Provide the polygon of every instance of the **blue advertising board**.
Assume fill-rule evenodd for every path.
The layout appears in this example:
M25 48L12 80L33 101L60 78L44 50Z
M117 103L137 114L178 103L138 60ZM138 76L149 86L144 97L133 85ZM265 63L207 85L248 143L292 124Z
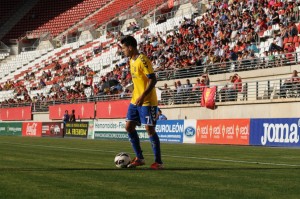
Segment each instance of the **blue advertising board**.
M184 120L158 120L156 126L156 131L159 137L161 142L169 142L182 143L183 141L184 124Z
M250 124L250 145L272 146L289 147L300 147L299 135L300 135L300 118L275 118L273 119L251 119Z

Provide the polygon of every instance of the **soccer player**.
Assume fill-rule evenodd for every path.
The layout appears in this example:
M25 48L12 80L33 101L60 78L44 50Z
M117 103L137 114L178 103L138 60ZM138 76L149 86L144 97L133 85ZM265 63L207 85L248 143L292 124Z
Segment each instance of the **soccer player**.
M161 159L160 142L159 138L155 130L156 120L157 107L158 103L156 94L155 85L157 81L153 69L151 62L146 56L138 52L137 46L137 42L135 38L131 36L126 36L121 40L122 48L124 55L130 58L130 71L132 78L134 88L132 96L131 102L128 109L126 121L126 130L136 156L128 166L130 168L135 168L136 166L140 166L145 165L145 161L143 156L139 138L135 127L144 124L150 140L152 148L155 158L155 162L151 166L152 169L163 169L163 163Z

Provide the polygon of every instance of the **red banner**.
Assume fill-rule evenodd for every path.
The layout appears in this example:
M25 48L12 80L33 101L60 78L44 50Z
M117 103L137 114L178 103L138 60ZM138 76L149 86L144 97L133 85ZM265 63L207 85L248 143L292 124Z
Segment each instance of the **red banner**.
M51 106L49 106L49 119L62 119L66 109L67 111L68 109L68 113L71 114L72 110L75 110L75 116L77 120L80 119L87 119L94 118L95 116L95 108L94 103L83 103L81 104L63 104Z
M28 136L41 137L42 135L42 123L40 122L24 122L22 126L22 136Z
M125 118L127 113L128 107L130 103L130 100L120 100L116 101L102 102L97 102L96 107L96 118Z
M31 106L26 106L28 107L23 107L5 108L1 108L0 111L0 119L4 121L17 121L32 120L32 117Z
M222 144L245 145L249 145L250 120L251 119L221 119L219 120L198 120L197 123L196 130L197 128L196 135L196 143L218 144Z
M45 137L63 137L63 123L61 122L43 122L42 125L42 136Z
M217 90L216 86L214 86L210 88L204 88L204 89L201 99L201 106L204 107L211 109L214 109L215 107L215 102L216 88Z

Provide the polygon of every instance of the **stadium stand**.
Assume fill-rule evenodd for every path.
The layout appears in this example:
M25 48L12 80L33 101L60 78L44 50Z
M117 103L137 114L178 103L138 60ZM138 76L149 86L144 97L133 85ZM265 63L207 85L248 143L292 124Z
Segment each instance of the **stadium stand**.
M71 0L61 1L57 2L49 0L44 1L39 1L11 30L9 33L7 33L3 40L5 41L9 38L18 39L18 38L26 35L26 32L30 32L30 36L35 38L40 36L40 34L46 32L50 32L53 37L57 36L57 35L70 27L102 7L110 1L103 0L102 1L96 0L83 0L85 1L75 0L76 1Z
M289 72L280 72L274 77L269 75L274 67L281 68L299 63L298 55L300 51L298 34L299 26L299 10L298 3L276 1L272 4L262 0L256 4L251 1L220 2L216 1L207 4L207 11L199 16L192 13L167 18L164 22L158 23L154 20L150 25L134 32L130 32L138 39L140 51L151 57L159 81L157 85L161 91L161 105L199 103L203 87L209 86L208 83L199 84L199 88L192 89L181 83L187 79L195 86L197 79L205 79L202 74L209 74L212 83L209 85L218 85L217 101L223 102L232 101L244 101L270 99L277 99L283 97L295 97L299 96L297 87L283 87L285 79L290 76ZM40 51L23 52L5 63L1 63L2 73L1 71L2 106L21 103L42 102L45 106L49 103L77 102L98 100L117 99L130 96L130 75L128 71L128 62L122 55L118 41L123 34L122 32L109 32L98 38L86 42L77 41L63 46L41 55ZM135 4L140 7L140 13L147 14L147 8L154 9L156 1L129 1L123 4L119 1L115 0L93 15L90 20L97 20L97 27L112 19L121 12ZM269 79L258 79L258 72L267 74L261 77ZM243 83L237 80L236 72L242 77ZM170 80L176 81L176 85L169 86ZM60 29L54 34L58 34L64 29ZM164 84L168 84L166 88L162 88ZM281 90L290 90L285 93ZM249 78L248 82L243 80Z
M16 9L17 8L24 3L25 0L13 0L5 2L5 6L1 6L0 9L1 16L0 17L0 25L2 25Z

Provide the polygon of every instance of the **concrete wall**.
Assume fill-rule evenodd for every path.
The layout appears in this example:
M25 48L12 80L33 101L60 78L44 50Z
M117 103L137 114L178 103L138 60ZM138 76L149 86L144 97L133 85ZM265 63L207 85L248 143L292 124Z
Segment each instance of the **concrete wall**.
M219 104L215 110L212 110L198 106L175 107L169 107L161 108L164 114L170 119L218 119L241 118L283 118L300 117L300 99L297 101L291 100L287 100L283 103L278 101L283 101L281 100L277 100L278 102L274 103L270 103L270 100L266 101L262 101L258 103L253 104L247 103L235 105L228 103L222 103L223 105Z
M49 119L49 114L48 112L46 113L34 113L33 116L33 121L40 122L49 122L53 121Z

